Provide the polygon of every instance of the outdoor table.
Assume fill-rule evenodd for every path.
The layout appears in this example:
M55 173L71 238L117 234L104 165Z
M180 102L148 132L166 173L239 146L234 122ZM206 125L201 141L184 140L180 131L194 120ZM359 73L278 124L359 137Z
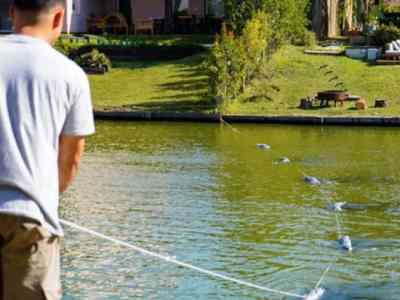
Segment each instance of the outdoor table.
M355 102L361 99L361 97L357 96L351 96L346 99L341 99L343 100L337 99L321 99L315 98L314 102L315 101L319 101L320 103L320 107L328 107L330 102L334 102L334 105L336 108L338 101L342 107L343 106L345 102Z
M322 91L324 92L319 92L315 98L314 97L314 101L320 101L320 107L328 107L330 102L334 102L335 107L336 107L338 102L343 106L345 101L348 101L349 97L349 96L346 92L342 91Z

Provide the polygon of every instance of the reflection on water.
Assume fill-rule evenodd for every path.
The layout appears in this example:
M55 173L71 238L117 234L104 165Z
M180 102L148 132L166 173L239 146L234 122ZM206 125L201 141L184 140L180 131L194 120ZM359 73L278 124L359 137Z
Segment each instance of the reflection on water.
M96 136L89 140L89 151L84 160L79 178L62 200L62 217L114 237L199 266L273 288L303 294L313 287L327 266L337 257L337 262L324 283L329 292L324 299L398 300L400 293L400 252L399 203L400 181L397 158L399 149L397 129L300 127L239 125L240 134L214 124L162 123L114 123L100 122ZM139 255L128 250L74 231L67 229L63 256L65 299L234 299L289 299L233 285ZM354 253L341 252L337 243L336 222L333 213L326 209L328 203L343 201L367 208L342 212L341 230L353 239ZM314 187L304 184L303 174L329 180L332 184ZM262 151L255 146L260 143L272 145L272 150ZM275 164L283 155L291 159L291 164Z

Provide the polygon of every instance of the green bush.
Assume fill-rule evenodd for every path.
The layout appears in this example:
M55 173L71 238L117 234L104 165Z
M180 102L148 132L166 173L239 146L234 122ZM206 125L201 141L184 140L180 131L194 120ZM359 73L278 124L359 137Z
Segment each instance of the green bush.
M273 51L274 50L269 48L272 47L272 40L273 38L270 24L269 23L269 17L265 12L258 11L252 19L248 21L243 30L240 40L241 46L244 50L245 70L245 79L243 83L243 90L251 80L259 74L265 62Z
M378 46L385 46L386 44L398 39L400 39L400 29L397 27L391 24L390 25L386 25L382 24L377 29L372 36L373 43Z
M240 34L248 21L253 18L258 11L262 11L269 14L271 21L270 21L273 31L276 48L279 48L280 44L286 42L293 42L299 38L308 24L307 14L311 0L223 0L224 3L226 19L231 23L237 34Z
M232 101L245 91L248 85L265 71L265 65L275 49L274 37L269 22L269 16L263 12L257 12L252 19L247 22L240 36L235 36L233 32L228 31L224 25L221 36L218 37L211 51L207 64L207 69L209 76L209 84L212 95L221 100L220 104L224 104L228 100Z
M75 62L83 68L103 69L105 71L109 71L111 68L111 62L109 58L104 54L100 52L96 49L93 49L91 52L85 53L75 58Z
M221 35L217 37L207 62L207 70L209 77L209 83L210 91L216 98L224 100L231 100L238 96L240 92L244 78L244 69L245 65L244 52L239 40L235 38L234 34L228 31L224 25Z
M69 57L71 53L83 45L77 44L75 44L66 40L60 39L54 46L54 48L66 56Z
M317 38L315 32L314 32L306 30L305 29L304 34L299 41L298 40L299 45L304 46L308 49L315 49L318 45Z

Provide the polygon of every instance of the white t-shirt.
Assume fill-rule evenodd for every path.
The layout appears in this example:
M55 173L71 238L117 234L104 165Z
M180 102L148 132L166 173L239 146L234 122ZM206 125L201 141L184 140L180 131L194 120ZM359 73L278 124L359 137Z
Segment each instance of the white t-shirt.
M86 75L81 68L42 40L22 35L11 35L0 39L0 214L8 214L32 218L40 222L52 233L56 235L63 235L58 215L59 199L58 161L58 151L60 135L78 136L85 136L93 134L95 130L89 83Z

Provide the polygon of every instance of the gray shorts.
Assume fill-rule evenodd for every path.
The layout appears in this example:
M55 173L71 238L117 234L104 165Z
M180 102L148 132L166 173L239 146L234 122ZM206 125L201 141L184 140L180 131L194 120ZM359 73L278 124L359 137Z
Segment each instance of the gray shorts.
M0 300L58 300L62 298L60 278L60 239L52 235L37 222L26 218L4 215L0 215Z

